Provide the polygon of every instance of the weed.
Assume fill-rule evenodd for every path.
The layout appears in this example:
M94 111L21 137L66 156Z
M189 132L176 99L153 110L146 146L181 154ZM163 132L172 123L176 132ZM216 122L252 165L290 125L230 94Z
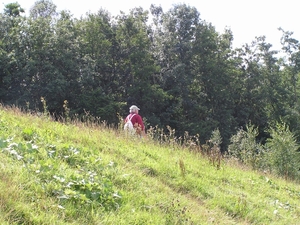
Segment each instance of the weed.
M164 212L166 215L166 220L165 224L179 225L188 224L193 224L190 217L187 215L188 209L186 206L181 206L180 200L178 199L173 199L172 202L166 205L160 205L160 207Z
M22 133L22 135L25 141L30 141L34 139L34 136L35 134L33 130L29 128L25 128Z
M237 215L241 215L243 216L247 215L248 209L247 202L245 198L246 197L243 197L239 196L235 204L234 211Z
M63 108L64 110L65 121L68 123L71 122L70 114L70 110L68 106L68 101L66 100L64 100Z
M43 108L43 113L44 117L49 118L50 117L50 113L49 113L46 101L47 100L43 97L41 97L41 101Z
M202 154L206 155L211 163L212 163L212 165L218 169L220 169L221 165L222 155L220 148L221 142L222 144L222 139L220 133L218 129L217 129L212 132L211 139L206 142L206 144L202 145Z
M208 154L209 161L213 164L211 165L215 166L218 169L220 169L221 165L222 154L220 150L220 147L216 145L213 145L212 149L211 147Z
M181 173L182 177L185 177L186 173L186 170L185 165L182 159L179 159L179 166Z

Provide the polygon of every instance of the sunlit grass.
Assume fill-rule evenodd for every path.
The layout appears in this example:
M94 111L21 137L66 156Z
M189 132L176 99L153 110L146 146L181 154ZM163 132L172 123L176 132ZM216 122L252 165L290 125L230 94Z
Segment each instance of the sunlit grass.
M220 166L215 166L203 154L183 148L175 143L169 137L169 144L162 143L149 139L127 139L120 130L109 129L102 123L82 123L78 121L63 123L52 121L48 116L25 114L16 108L0 108L0 170L0 187L2 191L0 195L0 224L297 224L300 214L299 202L300 198L299 184L278 178L240 166L230 159L222 159ZM18 146L11 146L14 142Z

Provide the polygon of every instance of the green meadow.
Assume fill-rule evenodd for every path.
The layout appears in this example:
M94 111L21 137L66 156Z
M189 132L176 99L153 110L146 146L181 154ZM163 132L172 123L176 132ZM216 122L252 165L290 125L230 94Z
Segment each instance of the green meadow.
M93 121L80 122L75 120L62 122L53 121L46 113L36 114L23 112L17 108L1 106L0 112L0 225L28 224L46 225L73 224L138 225L149 224L153 225L200 224L300 224L300 187L298 182L277 177L266 172L256 171L231 159L224 157L217 163L196 148L191 148L187 145L179 145L170 138L165 141L154 140L150 137L142 139L125 137L121 128L110 128L104 123Z

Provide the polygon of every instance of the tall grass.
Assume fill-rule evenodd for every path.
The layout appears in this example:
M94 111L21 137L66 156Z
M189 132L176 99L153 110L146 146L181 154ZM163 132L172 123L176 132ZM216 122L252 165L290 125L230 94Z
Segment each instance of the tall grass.
M257 172L242 166L232 159L222 158L217 167L209 158L209 154L203 154L203 146L194 141L197 137L186 138L180 141L174 137L170 128L170 135L153 133L154 141L150 132L148 138L126 138L120 130L107 128L105 123L82 122L68 119L65 123L52 121L49 116L26 114L15 108L0 107L0 185L1 189L0 196L0 224L299 224L300 208L299 209L300 188L298 183L278 178L270 174Z

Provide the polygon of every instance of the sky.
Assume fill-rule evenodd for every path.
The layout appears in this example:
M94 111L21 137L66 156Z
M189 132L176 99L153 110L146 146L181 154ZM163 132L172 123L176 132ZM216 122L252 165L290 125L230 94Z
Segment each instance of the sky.
M137 7L141 7L145 10L149 10L151 4L162 6L164 12L168 11L174 5L184 3L189 6L195 7L200 14L200 19L211 23L219 33L223 33L225 28L229 28L233 33L233 47L240 47L246 43L250 44L258 36L266 36L266 42L271 43L274 49L279 50L281 46L280 43L282 32L277 29L280 27L286 31L290 31L294 33L292 37L300 41L300 15L297 0L207 0L183 0L179 1L175 0L109 0L105 1L89 0L80 1L72 0L51 0L57 7L57 11L68 10L76 17L84 16L87 12L96 13L100 8L105 9L113 15L119 15L121 11L128 13L130 9ZM4 6L9 3L17 2L28 12L37 0L0 0L0 11L3 12Z

